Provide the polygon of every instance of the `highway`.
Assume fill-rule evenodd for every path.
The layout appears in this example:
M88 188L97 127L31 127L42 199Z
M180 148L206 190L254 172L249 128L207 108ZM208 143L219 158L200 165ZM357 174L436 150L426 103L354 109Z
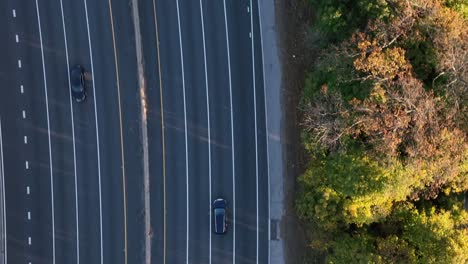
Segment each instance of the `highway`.
M0 98L1 190L5 190L3 212L6 235L2 237L5 248L3 263L195 263L269 263L269 186L265 94L258 0L147 0L138 2L109 0L39 0L23 1L5 0L0 3L0 34L4 35L1 48L0 77L3 85ZM78 63L85 69L86 100L80 104L72 98L69 69ZM222 197L228 202L226 235L215 235L213 228L212 201Z

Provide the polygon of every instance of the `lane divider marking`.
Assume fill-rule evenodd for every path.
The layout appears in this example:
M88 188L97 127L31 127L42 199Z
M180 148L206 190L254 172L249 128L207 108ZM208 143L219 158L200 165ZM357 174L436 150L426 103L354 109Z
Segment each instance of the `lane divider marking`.
M189 176L188 145L188 139L186 106L186 97L185 76L184 65L183 46L182 42L181 31L179 7L179 0L176 0L177 14L178 22L179 40L181 59L182 80L183 96L183 100L184 122L184 126L185 134L184 132L185 146L185 155L186 177L186 263L189 264L189 232L190 234L189 225Z
M29 195L30 195L30 188L28 185L26 188L26 194Z
M18 59L18 68L22 68L22 64L20 59Z
M12 14L15 19L16 17L16 10L14 9L12 9Z
M24 86L22 85L20 85L20 90L21 94L24 94Z
M213 263L212 262L212 204L212 176L211 153L211 134L210 113L209 90L208 76L207 69L206 47L205 36L204 20L203 7L202 0L200 0L200 8L202 31L203 48L204 62L205 79L206 97L207 116L208 138L208 151L209 183L209 222L208 220L209 226L209 264Z
M25 110L22 110L22 116L24 120L26 118L26 114Z
M94 106L95 117L96 137L97 151L98 173L99 197L99 202L100 236L100 260L101 264L105 263L104 262L103 249L103 241L102 206L102 194L101 173L100 148L99 131L98 120L96 96L97 96L96 91L95 81L94 74L94 68L92 48L90 33L89 24L88 11L87 6L87 2L88 1L84 0L85 12L87 29L88 43L90 56L91 66L91 73L92 77Z
M28 210L27 215L28 220L31 220L31 212L29 211Z
M15 37L16 43L19 43L19 38L18 34L15 34Z
M51 201L51 211L52 233L52 256L53 264L55 264L55 220L54 197L54 191L53 170L52 157L51 144L50 121L49 113L48 96L47 82L46 75L45 63L44 52L42 34L40 16L38 4L38 0L35 0L36 8L38 25L40 41L41 49L41 56L43 72L44 90L45 94L46 110L47 123L48 135L49 162L50 174Z
M235 152L234 129L234 116L233 112L232 91L232 84L231 67L230 52L229 37L227 17L226 6L226 2L227 1L223 0L224 13L225 23L226 38L227 48L228 66L229 76L229 85L230 105L231 139L231 145L232 167L232 172L233 194L232 219L233 239L233 259L232 263L235 264L236 262L236 243L235 220L235 209L236 197L235 174Z
M2 191L1 195L2 205L1 203L2 209L2 215L3 213L2 219L3 223L2 224L3 233L4 233L2 244L2 249L3 247L4 253L3 258L4 264L7 264L8 259L7 254L7 231L6 214L6 210L5 193L6 189L5 188L5 179L4 164L3 143L2 127L1 118L0 119L0 148L1 164L0 162L1 168L0 172L1 178L1 186L0 186Z
M25 168L28 169L29 169L29 162L27 161L25 161Z
M71 91L70 71L67 70L67 76L69 91L69 96L70 112L72 128L73 157L74 171L74 180L75 202L75 221L76 231L75 229L76 235L76 249L77 263L80 264L80 252L79 217L78 194L77 166L76 165L76 148L75 135L74 118L73 103ZM64 36L64 40L66 60L67 68L70 69L69 62L68 50L67 37L64 18L63 6L63 2L64 1L60 0L61 13L62 19L62 25Z
M28 143L28 139L27 136L24 136L24 144L27 144Z
M254 39L253 16L253 12L250 13L251 32L248 34L251 39L252 61L252 67L253 89L254 111L255 145L255 153L256 157L255 162L256 184L256 263L259 263L259 171L258 140L258 133L257 112L257 108L256 85L256 79L255 62ZM252 0L250 0L250 5L253 10Z
M267 161L267 170L268 202L268 229L267 227L268 233L268 263L271 263L271 247L270 243L271 239L271 210L270 206L271 198L270 175L270 167L269 144L269 134L268 117L267 96L267 92L265 74L265 66L264 46L262 32L263 32L262 28L262 24L261 7L259 0L257 0L258 11L260 34L259 32L261 46L262 64L263 89L264 95L264 100L265 122L266 151Z
M166 264L166 253L167 249L166 242L166 236L167 230L166 232L167 221L166 217L167 213L166 198L166 159L165 154L166 156L165 137L165 119L164 114L163 93L163 89L161 67L159 40L159 35L157 19L156 7L155 0L153 0L153 10L155 21L156 41L156 45L158 60L159 87L160 99L161 126L162 148L162 162L163 184L163 216L164 214L163 221L163 264Z

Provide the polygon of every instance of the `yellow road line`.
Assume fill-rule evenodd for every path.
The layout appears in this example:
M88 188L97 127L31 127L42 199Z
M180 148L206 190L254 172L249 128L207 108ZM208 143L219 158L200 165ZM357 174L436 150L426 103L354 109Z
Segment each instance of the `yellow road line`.
M162 141L162 158L163 180L163 209L164 213L163 228L163 263L166 264L166 167L165 152L166 154L165 147L165 136L164 115L163 98L162 83L161 64L160 59L159 38L157 18L155 0L153 0L153 9L155 21L156 43L157 54L158 58L158 72L159 76L160 98L161 125Z
M111 0L108 0L109 8L109 12L112 31L113 46L114 52L114 56L116 76L117 85L118 101L119 115L120 137L121 150L122 170L123 196L124 216L124 241L125 247L124 245L125 264L129 263L128 262L128 254L127 247L128 249L127 236L127 221L126 198L126 188L125 165L123 131L122 110L121 103L120 82L118 70L118 63L115 38L114 25L112 11L112 7Z

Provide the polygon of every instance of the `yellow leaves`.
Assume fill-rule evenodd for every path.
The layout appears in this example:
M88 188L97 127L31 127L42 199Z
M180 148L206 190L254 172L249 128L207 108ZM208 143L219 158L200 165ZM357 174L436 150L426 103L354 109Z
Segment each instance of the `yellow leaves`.
M389 48L383 50L380 48L372 47L371 51L364 53L364 52L354 61L354 65L355 69L369 74L374 78L380 80L390 80L394 79L397 75L407 73L411 68L410 64L406 61L405 56L405 50L399 47ZM368 44L363 44L361 45L365 46Z

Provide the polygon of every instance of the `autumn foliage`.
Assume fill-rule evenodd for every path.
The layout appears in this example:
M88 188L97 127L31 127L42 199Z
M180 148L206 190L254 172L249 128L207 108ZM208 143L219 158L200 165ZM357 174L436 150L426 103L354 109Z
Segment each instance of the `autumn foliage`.
M311 238L311 246L329 252L328 261L334 263L366 262L371 263L468 263L468 215L463 209L462 193L468 191L468 96L468 38L467 5L462 1L425 0L331 1L311 0L318 8L318 22L314 28L327 41L307 79L301 106L304 116L302 121L304 146L310 155L309 167L298 181L301 190L296 203L297 211L301 219L315 226L324 233ZM350 14L356 14L358 20L351 22Z

